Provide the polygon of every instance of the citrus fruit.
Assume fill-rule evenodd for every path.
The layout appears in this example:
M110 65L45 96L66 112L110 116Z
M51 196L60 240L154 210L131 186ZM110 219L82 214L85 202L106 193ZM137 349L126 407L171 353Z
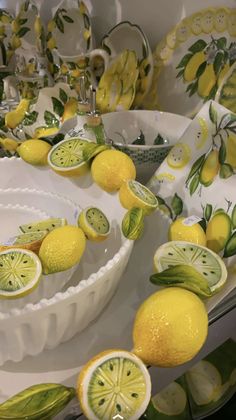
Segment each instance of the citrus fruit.
M212 183L217 175L220 168L219 157L219 151L217 150L212 150L207 156L203 165L200 172L200 176L199 180L201 184L207 187L212 184Z
M67 224L67 220L64 218L49 218L51 219L42 220L26 224L20 225L19 228L23 233L41 231L50 231L56 228L57 227L63 226Z
M48 156L48 163L50 166L57 174L68 177L77 176L83 175L89 168L88 163L83 156L83 150L88 143L88 141L78 138L71 138L62 141L53 147L50 152Z
M35 130L34 135L35 138L40 138L52 136L58 132L58 127L39 127Z
M207 247L213 251L217 253L224 249L227 242L230 237L232 229L232 225L230 216L226 212L222 210L222 211L215 213L208 223L207 226L206 231Z
M28 110L30 102L28 99L22 99L16 108L16 109L13 110L6 113L5 118L5 124L8 128L13 129L14 129L21 123L25 116L25 114Z
M129 209L133 207L138 207L144 209L145 214L149 214L154 211L155 211L158 206L158 201L155 195L146 187L137 181L133 180L128 180L123 183L119 191L119 198L121 203L124 208Z
M147 408L151 395L151 383L149 374L145 366L140 359L130 352L122 350L108 350L99 354L93 358L84 366L79 375L77 385L77 393L81 407L86 417L91 420L106 420L122 418L128 420L135 420L139 418Z
M185 241L190 242L204 246L206 246L206 235L203 229L200 225L199 223L192 224L188 224L188 218L180 217L170 224L168 235L169 240L174 241Z
M61 116L61 121L64 122L71 118L72 118L76 115L78 108L78 102L76 98L73 97L68 100L64 107L64 111L62 117Z
M166 278L162 277L163 284L176 286L178 285L185 288L190 288L190 290L211 295L220 289L225 283L227 279L227 272L226 267L223 261L219 256L209 249L205 247L182 241L172 241L161 245L157 250L154 256L154 265L157 272L166 272ZM157 283L158 277L153 274L153 282Z
M105 150L97 155L93 161L91 167L91 171L93 179L102 189L109 192L113 192L121 188L122 183L130 179L135 179L136 175L136 171L135 166L133 162L129 156L122 152L117 150Z
M184 412L187 402L187 398L186 393L181 385L176 382L172 382L160 392L154 396L153 396L151 400L155 409L159 412L164 414L168 416L174 416L179 415Z
M110 224L105 214L99 208L95 207L88 207L81 212L78 219L78 224L83 231L88 240L99 242L105 240L109 234L111 229Z
M140 238L142 235L144 228L144 213L143 209L137 207L133 207L127 212L123 218L122 223L122 232L124 236L128 239L132 240L136 240Z
M2 147L6 150L10 151L11 152L15 152L19 146L20 143L17 141L13 139L9 138L0 138L0 143Z
M47 165L47 157L49 152L51 148L51 145L46 142L42 140L34 139L23 141L17 149L17 151L21 158L26 162L33 165L37 165L42 166Z
M186 144L182 143L178 143L171 149L167 157L167 164L173 169L181 169L185 167L189 162L191 158L191 151L190 147Z
M38 252L43 239L48 233L48 231L39 231L41 232L37 232L25 233L21 234L9 239L9 240L2 244L0 244L0 251L11 248L16 248L27 249L32 251L36 253Z
M141 305L137 311L133 327L133 333L134 353L143 360L143 362L154 366L167 367L172 367L180 365L192 359L199 351L202 347L206 339L208 331L208 316L203 302L193 293L187 290L176 287L171 288L165 288L149 296Z
M5 298L9 299L22 297L28 294L37 286L41 276L42 272L42 268L41 263L39 259L36 254L28 250L16 249L11 249L0 252L0 298Z
M50 232L45 238L42 243L39 252L39 256L42 263L44 273L49 274L67 270L77 264L80 260L84 252L86 243L85 235L81 229L75 226L69 225L56 228Z

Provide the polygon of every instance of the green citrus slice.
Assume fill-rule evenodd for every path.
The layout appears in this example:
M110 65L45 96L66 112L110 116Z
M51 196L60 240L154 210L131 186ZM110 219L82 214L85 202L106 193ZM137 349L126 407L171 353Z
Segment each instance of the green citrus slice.
M172 382L165 388L160 392L153 397L152 398L152 402L157 411L169 416L173 416L181 414L185 409L187 402L186 392L184 390L181 385L176 382Z
M99 242L105 240L109 234L111 229L110 224L105 214L99 208L95 207L88 207L81 212L78 219L78 224L83 231L85 235L88 239L92 241Z
M178 143L171 149L167 157L167 163L171 168L176 169L181 169L185 167L189 162L191 158L191 151L190 147L186 144L182 143Z
M38 231L26 233L24 233L8 239L7 241L0 245L0 251L2 251L11 248L18 248L27 249L37 253L43 240L48 233L47 229L39 232Z
M219 256L209 249L205 247L188 242L180 241L171 241L160 246L155 253L154 258L154 266L157 272L150 279L153 283L171 286L178 286L186 288L204 296L210 296L221 288L225 284L227 277L227 270L223 261Z
M67 220L64 218L52 218L44 220L43 220L30 223L19 226L19 229L24 233L36 232L45 231L50 231L58 227L63 226L67 224Z
M83 139L77 138L71 138L62 141L56 145L52 148L48 155L48 163L53 170L57 173L63 176L69 177L82 175L86 172L89 167L88 162L84 158L83 151L85 147L88 143L88 141Z
M151 396L151 386L149 373L142 361L133 354L127 351L117 350L109 350L98 355L85 365L80 374L78 379L77 390L80 403L85 416L91 420L108 420L117 418L134 420L140 418L143 413L146 409Z
M138 207L143 209L146 214L149 214L155 210L158 206L158 201L155 195L146 187L137 181L133 180L129 180L124 182L121 187L119 191L119 198L121 203L123 207L129 210L134 207Z
M186 379L188 387L191 393L193 399L197 405L205 405L209 403L213 400L214 396L217 391L221 386L221 377L219 371L208 361L203 360L186 372Z
M127 212L123 218L122 223L122 232L124 236L128 239L132 240L136 240L140 238L142 235L144 227L144 213L143 209L135 207L134 207Z
M36 254L31 251L19 249L13 249L0 252L0 298L5 298L9 299L22 297L28 294L37 286L41 276L42 272L42 268L41 263L39 259Z

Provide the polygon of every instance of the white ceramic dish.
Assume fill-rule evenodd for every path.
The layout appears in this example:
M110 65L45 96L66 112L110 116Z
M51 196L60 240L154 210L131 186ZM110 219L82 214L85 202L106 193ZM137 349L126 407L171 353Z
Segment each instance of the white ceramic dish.
M15 308L6 313L0 313L0 362L1 366L6 360L20 361L26 354L34 355L39 353L45 348L54 348L61 342L66 341L85 328L92 320L96 318L114 293L127 263L134 243L127 240L121 235L120 224L125 212L121 207L116 194L108 194L92 183L89 175L76 179L64 179L47 168L39 169L26 164L21 159L13 158L0 159L0 176L3 188L8 190L4 196L5 202L11 200L12 205L19 203L20 196L26 205L33 202L36 207L42 211L49 212L55 216L66 217L70 223L77 219L78 208L84 208L93 204L99 206L107 215L110 220L112 228L110 237L102 244L87 244L86 251L73 278L64 292L56 293L51 299L43 299L35 304L28 304L22 309ZM21 185L27 185L27 189L21 194ZM47 189L48 192L40 191L41 188ZM72 206L70 198L74 201Z
M137 171L137 179L145 184L148 181L155 171L165 158L169 151L182 135L190 123L189 119L185 117L173 114L156 111L133 110L131 111L123 111L103 114L102 119L107 138L112 141L114 147L128 154L134 161ZM165 140L169 142L162 145L155 145L154 143L159 134ZM139 138L141 144L131 144Z
M235 49L234 45L236 37L236 9L230 9L226 7L211 7L213 8L203 9L192 15L186 17L179 24L172 28L156 47L153 54L155 68L150 95L144 105L149 109L159 109L163 111L178 113L192 117L199 111L201 107L207 100L214 99L224 71L226 66L231 65L235 60Z

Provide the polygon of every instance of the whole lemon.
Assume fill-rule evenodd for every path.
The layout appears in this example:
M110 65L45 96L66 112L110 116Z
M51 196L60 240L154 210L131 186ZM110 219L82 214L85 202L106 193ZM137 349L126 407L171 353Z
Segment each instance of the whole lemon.
M184 241L194 243L202 246L206 246L206 235L203 229L198 222L192 225L188 225L184 223L185 219L184 217L181 217L172 222L169 228L168 236L170 241Z
M52 146L50 145L46 142L42 140L35 139L31 139L23 142L21 144L18 148L17 151L21 158L26 162L33 165L38 165L42 166L47 164L47 157L50 150Z
M42 243L39 252L39 257L41 261L43 267L43 271L45 274L49 274L67 270L77 264L80 260L84 252L86 243L86 239L82 229L75 226L70 225L66 225L61 227L56 228L49 233L45 238Z
M134 164L130 157L124 153L120 151L116 150L105 150L96 156L92 163L91 169L91 173L94 181L104 190L109 192L113 192L120 189L122 183L130 179L135 179L136 175L136 169Z
M146 363L154 366L167 367L172 367L180 365L192 359L199 351L202 347L206 339L208 331L208 316L203 302L193 293L187 290L176 287L159 290L153 294L143 302L137 312L133 328L134 353Z

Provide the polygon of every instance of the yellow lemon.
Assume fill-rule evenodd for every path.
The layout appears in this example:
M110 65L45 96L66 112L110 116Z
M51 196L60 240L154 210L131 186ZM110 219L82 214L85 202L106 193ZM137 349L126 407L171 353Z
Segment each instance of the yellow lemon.
M102 241L106 239L110 233L111 229L110 224L106 216L103 211L96 207L88 207L81 212L78 219L78 226L82 229L85 234L86 238L92 241L98 242Z
M143 360L146 364L163 367L172 367L180 365L192 359L199 351L202 347L206 339L208 331L208 316L203 302L193 293L187 290L176 287L171 288L165 288L151 295L142 303L137 312L134 323L133 330L134 353Z
M92 175L93 179L100 187L106 191L111 192L115 191L120 189L121 185L126 181L130 179L135 179L136 175L136 171L135 166L133 162L129 156L124 153L117 150L105 150L95 157L92 163L91 170Z
M31 139L25 141L19 146L17 150L21 158L26 162L33 165L37 165L42 166L47 164L47 157L50 150L52 146L50 145L46 142L42 140L35 139Z
M194 80L196 78L197 72L201 64L206 60L206 56L204 52L202 51L195 53L190 59L188 63L185 68L184 73L184 79L186 82L190 82Z
M17 33L20 29L20 25L18 20L16 19L12 21L12 25L11 23L13 33Z
M64 107L64 111L62 116L61 118L62 122L64 122L73 117L76 115L78 108L78 102L76 98L70 98L67 103L66 103Z
M22 99L16 109L5 114L5 125L9 128L14 129L21 123L25 116L25 114L28 110L30 102L28 99Z
M78 227L70 225L60 227L56 228L49 233L45 238L42 243L39 252L39 257L42 263L44 273L49 274L67 270L78 264L84 252L86 244L85 236L82 230Z
M47 29L50 34L55 28L56 26L56 24L54 20L50 20L47 25Z
M15 50L19 48L20 46L21 48L21 41L20 37L14 34L11 39L11 45L13 50Z
M232 227L231 220L230 216L222 210L215 214L213 216L208 223L206 230L207 247L217 253L223 250L231 234Z
M155 210L158 206L158 201L155 195L146 187L140 183L134 180L128 180L122 184L119 193L119 198L121 203L124 208L129 209L136 207L143 209L145 214L149 214Z
M186 222L188 220L183 217L181 217L176 220L172 222L169 228L168 237L170 241L184 241L194 243L199 245L206 246L206 235L203 229L200 225L201 224L197 223L192 225L185 224L185 220Z
M219 159L219 151L217 150L212 150L207 157L201 169L200 176L200 183L206 187L207 187L212 184L220 168Z
M199 96L204 97L202 98L208 97L212 89L216 83L216 77L213 64L207 64L206 68L202 74L199 78L198 83L198 92Z
M56 42L55 38L51 37L47 42L47 45L48 49L53 50L55 47L56 49Z
M40 37L42 30L42 24L40 16L36 16L34 24L34 30L37 36Z
M171 168L176 169L181 169L185 167L189 162L191 158L191 151L190 147L186 144L182 143L177 143L170 151L167 157L167 163Z
M4 149L9 151L12 152L16 151L16 150L20 144L20 143L13 139L9 138L0 138L0 143L3 147Z

